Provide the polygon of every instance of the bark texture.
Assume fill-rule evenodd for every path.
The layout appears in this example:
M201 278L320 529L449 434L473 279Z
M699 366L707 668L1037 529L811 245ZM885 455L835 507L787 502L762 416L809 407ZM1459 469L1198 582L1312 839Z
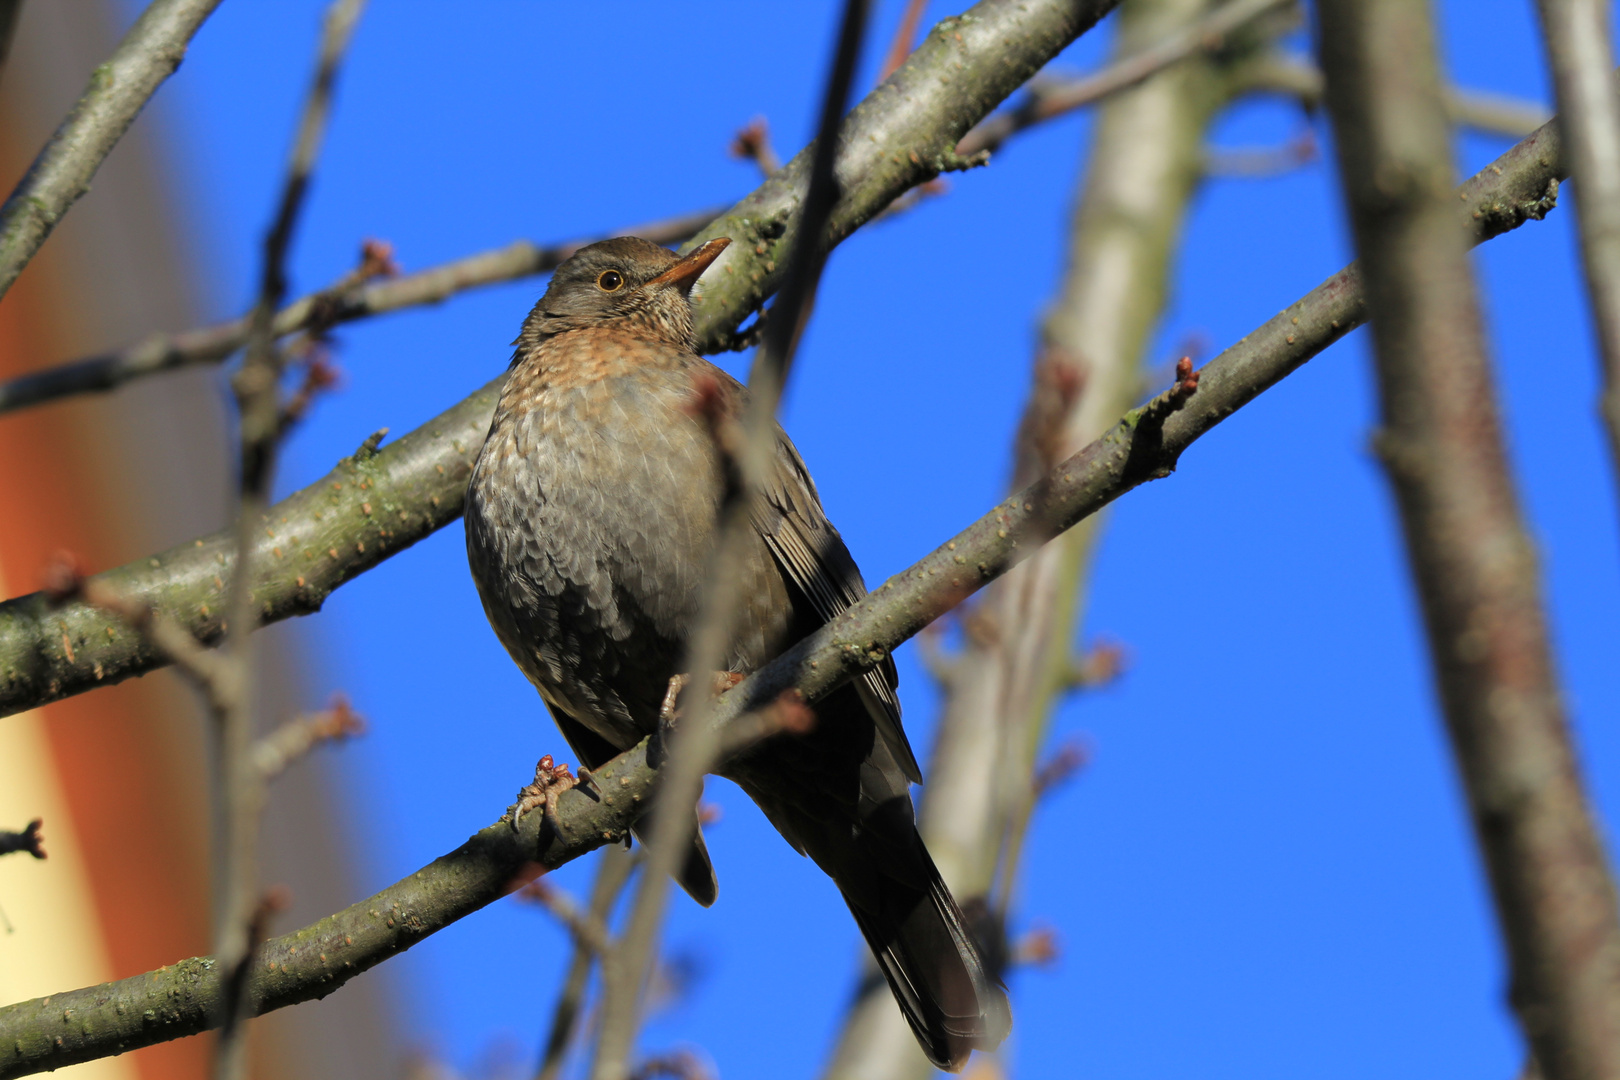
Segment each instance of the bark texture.
M1485 862L1512 969L1512 1000L1537 1061L1549 1080L1595 1080L1620 1076L1620 917L1606 855L1581 784L1550 645L1533 545L1524 525L1505 450L1468 246L1452 208L1450 147L1428 6L1400 0L1325 0L1319 8L1322 63L1345 189L1371 312L1382 414L1377 446L1394 491L1428 634L1437 688Z

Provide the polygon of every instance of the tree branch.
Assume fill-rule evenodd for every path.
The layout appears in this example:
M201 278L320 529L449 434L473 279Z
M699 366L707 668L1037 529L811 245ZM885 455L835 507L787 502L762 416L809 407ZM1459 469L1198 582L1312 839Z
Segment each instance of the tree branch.
M894 75L866 98L849 117L836 168L843 190L825 238L829 248L914 185L945 168L960 134L1109 9L1115 0L983 0L964 16L944 21ZM261 623L316 611L332 589L460 516L470 466L487 431L499 378L381 452L365 447L318 482L270 509L255 556L252 592ZM49 613L39 593L0 604L0 717L162 666L162 657L115 621L77 604ZM810 164L803 153L701 234L704 239L727 234L738 242L724 261L731 272L706 287L696 307L710 340L723 340L777 284L790 220L801 202ZM234 563L227 537L217 534L102 574L121 591L171 613L204 641L218 641L225 585ZM367 293L406 287L412 278L368 286ZM742 240L768 233L776 238L753 245Z
M1034 552L1033 538L1050 538L1147 480L1167 475L1182 451L1237 410L1362 322L1364 312L1359 277L1353 265L1335 275L1205 366L1196 393L1168 417L1162 414L1168 393L1129 413L1101 437L756 673L718 700L713 719L723 727L797 689L812 702L875 663L954 605ZM272 940L255 960L250 984L258 1013L323 996L351 978L504 894L526 863L552 869L625 834L655 789L645 741L593 773L601 798L581 786L562 793L557 804L561 833L541 832L544 815L528 815L516 833L507 821L496 822L453 852L382 892L304 929ZM201 957L128 979L0 1008L0 1080L70 1064L203 1031L219 994L211 960ZM1556 128L1550 123L1461 186L1458 202L1476 243L1543 216L1551 207L1562 166ZM470 470L469 448L451 449L456 432L474 412L486 427L493 398L459 404L442 430L433 422L373 457L343 462L335 472L349 484L393 471L429 485L437 455ZM153 593L191 588L225 553L198 540L198 556L184 546L172 564L137 564L110 573L138 577ZM47 657L55 634L31 610L45 602L38 594L4 605L0 656ZM345 508L343 528L352 528L355 495L329 492L324 481L271 510L275 529L304 529L290 514L317 512L329 493ZM52 675L29 670L42 689L59 697L67 675L94 684L70 662ZM111 625L79 610L72 625L98 638ZM255 594L273 605L287 595L285 575ZM359 533L370 539L393 525L384 521Z
M573 1038L586 991L590 973L598 952L574 935L574 952L552 1015L535 1080L557 1080L564 1064L568 1047ZM627 849L616 846L607 847L601 858L588 904L588 916L601 925L606 925L613 907L640 859Z
M1230 0L1197 20L1110 62L1104 69L1077 80L1035 87L1019 106L992 117L971 130L958 145L957 152L964 156L994 151L1012 135L1034 125L1078 109L1141 83L1151 76L1190 57L1217 51L1225 46L1229 35L1264 15L1293 6L1296 0Z
M350 706L347 700L339 695L328 709L296 717L259 739L252 747L253 765L265 783L281 774L289 765L305 756L318 745L328 742L338 742L365 734L365 722Z
M520 241L411 274L381 281L357 280L352 272L332 286L294 301L276 313L271 326L277 338L301 332L328 330L338 325L415 306L438 303L459 292L550 272L581 247L606 237L599 236L546 246ZM245 318L171 335L157 334L123 350L56 366L0 383L0 414L77 394L110 390L140 377L193 365L222 362L247 343L251 319ZM722 212L717 208L643 224L611 235L635 235L663 244L683 241Z
M829 251L905 192L945 172L982 163L956 153L957 143L968 130L1062 50L1116 6L1118 0L982 0L964 14L943 20L889 78L874 89L849 115L842 129L837 171L843 192L831 215L822 246ZM695 322L701 352L723 347L731 331L780 286L808 185L814 145L805 148L739 204L697 233L683 251L715 237L730 237L741 259L728 252L722 271L706 284Z
M1608 437L1612 466L1620 480L1620 101L1616 95L1614 50L1610 38L1611 5L1605 0L1538 0L1559 110L1563 118L1577 200L1577 217L1587 289L1598 341L1603 380L1598 409Z
M0 297L4 296L64 214L89 189L92 177L159 85L179 66L191 37L221 0L155 0L136 21L107 62L93 72L88 87L0 209Z
M1474 820L1511 966L1513 1003L1536 1060L1550 1080L1597 1080L1620 1075L1620 915L1603 842L1582 786L1557 678L1532 541L1521 516L1500 425L1473 272L1450 199L1451 157L1429 6L1400 0L1323 0L1318 9L1326 95L1372 320L1383 426L1375 442L1396 496L1410 564L1425 617L1439 697Z
M1442 91L1446 114L1455 126L1483 133L1520 139L1547 122L1550 110L1534 102L1482 91L1448 87ZM1320 107L1323 89L1322 73L1311 60L1274 53L1247 63L1242 75L1241 91L1281 93L1296 98L1308 109Z

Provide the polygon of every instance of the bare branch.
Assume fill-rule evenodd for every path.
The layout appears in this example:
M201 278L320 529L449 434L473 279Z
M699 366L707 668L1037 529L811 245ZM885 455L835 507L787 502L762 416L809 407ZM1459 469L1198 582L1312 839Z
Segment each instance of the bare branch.
M271 324L277 337L303 332L323 332L342 324L411 307L437 303L463 291L549 272L581 247L605 237L598 236L546 246L520 241L392 280L374 281L388 266L373 264L377 273L367 274L367 249L363 248L361 266L325 289L294 301L277 313ZM81 393L107 391L144 376L194 365L222 362L247 343L250 319L246 318L172 335L155 335L121 351L69 363L0 383L0 414ZM638 235L662 244L685 240L721 212L715 208L641 225L610 235Z
M1582 258L1599 348L1604 383L1598 409L1606 430L1613 467L1620 481L1620 100L1616 97L1615 56L1610 36L1611 6L1606 0L1537 0L1575 185Z
M1265 178L1291 172L1318 161L1320 151L1314 132L1306 127L1297 136L1278 146L1252 149L1227 147L1210 147L1205 149L1203 169L1206 176L1214 178Z
M362 717L352 710L346 698L339 694L330 707L319 712L303 715L285 723L275 731L259 739L252 749L253 763L265 783L281 774L290 764L306 755L318 745L328 742L338 742L365 734L366 725Z
M1139 84L1151 76L1190 57L1222 48L1228 35L1260 17L1293 5L1296 0L1230 0L1200 19L1131 54L1112 61L1104 69L1084 78L1059 84L1035 87L1020 105L984 121L967 134L958 145L957 153L965 157L997 150L1008 137L1031 126L1097 102L1117 92Z
M1117 4L1117 0L980 0L966 14L941 21L902 65L850 113L839 147L838 174L845 185L820 244L829 251L906 191L946 171L967 168L980 162L956 153L956 145L968 129ZM794 245L814 151L813 145L802 150L750 196L700 231L683 250L717 237L729 237L736 246L712 281L706 279L704 296L696 311L696 337L703 352L722 348L737 325L778 288Z
M942 170L966 166L953 149L961 134L1112 8L1118 0L983 0L961 18L944 21L894 76L853 111L851 137L840 149L839 172L847 184L827 238L829 249L914 187L928 184ZM808 167L804 152L724 215L708 210L619 232L669 244L703 231L700 240L724 236L751 244L727 256L725 288L711 282L699 305L701 338L709 352L747 346L736 342L732 332L774 292ZM335 287L298 300L276 315L273 325L278 336L443 300L459 291L548 272L594 238L546 248L523 241L347 295ZM0 384L0 414L77 393L108 390L146 374L225 359L247 342L248 319L178 334L154 336L124 351L52 368Z
M31 855L37 860L45 860L47 856L43 848L42 819L36 818L28 823L21 832L0 831L0 855L18 852L25 852Z
M1466 235L1457 225L1449 191L1451 157L1429 6L1398 0L1323 0L1318 9L1326 95L1372 320L1383 426L1375 441L1396 495L1410 564L1425 616L1440 702L1469 801L1512 968L1513 1003L1536 1060L1551 1080L1595 1080L1620 1074L1620 911L1603 841L1582 786L1550 643L1533 542L1523 522L1504 444Z
M0 294L2 298L63 216L87 190L100 165L162 82L179 66L192 36L221 0L155 0L136 21L107 62L93 72L88 87L0 209Z
M542 1052L535 1080L557 1080L564 1064L568 1047L573 1039L594 959L601 950L593 950L576 935L574 952L557 1001ZM628 848L610 845L603 852L593 885L587 914L603 927L639 860Z
M655 1080L664 1076L675 1080L716 1080L713 1073L693 1051L683 1049L668 1053L651 1056L642 1061L629 1080Z
M1483 91L1447 87L1442 91L1446 112L1454 126L1519 140L1549 121L1550 111L1537 103ZM1255 59L1243 67L1239 89L1243 92L1274 92L1296 97L1307 109L1320 107L1323 89L1322 73L1309 59L1274 53Z
M552 886L543 878L538 878L516 892L514 898L547 909L567 930L578 946L597 958L607 953L612 947L609 931L603 920L584 908L565 891Z
M144 602L125 596L105 580L85 577L78 556L64 551L56 554L41 574L44 597L54 607L79 599L93 608L113 615L138 634L195 685L215 710L229 708L239 695L240 689L236 671L222 655L201 645L184 626L156 611ZM64 635L64 650L72 652L72 641Z

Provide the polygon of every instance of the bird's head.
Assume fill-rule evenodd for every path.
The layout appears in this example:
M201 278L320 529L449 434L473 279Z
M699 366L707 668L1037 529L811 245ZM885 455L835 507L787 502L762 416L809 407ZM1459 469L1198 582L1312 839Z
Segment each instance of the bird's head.
M571 330L622 323L691 350L694 344L690 294L699 277L731 243L727 238L711 239L683 257L638 237L620 237L585 246L558 266L543 297L532 310L516 343L521 348L536 344L551 336Z

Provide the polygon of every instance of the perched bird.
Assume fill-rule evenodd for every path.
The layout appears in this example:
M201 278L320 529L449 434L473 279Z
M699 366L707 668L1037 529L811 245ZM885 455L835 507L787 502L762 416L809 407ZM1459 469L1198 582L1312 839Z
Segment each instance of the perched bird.
M663 700L693 631L727 477L712 429L693 402L705 395L735 416L747 390L696 353L689 293L728 241L714 240L683 258L643 239L619 238L587 246L563 263L524 323L488 436L471 475L464 514L470 567L488 617L501 642L540 694L581 763L593 769L657 729ZM916 829L908 785L922 776L901 725L894 666L887 662L817 702L811 730L766 738L723 766L796 850L811 857L837 884L929 1059L940 1068L959 1069L973 1049L994 1048L1011 1022L1005 992L986 966ZM775 460L741 565L743 600L727 670L745 674L763 665L867 593L857 566L824 512L805 464L779 428ZM701 905L713 904L718 888L701 834L698 830L677 879Z

